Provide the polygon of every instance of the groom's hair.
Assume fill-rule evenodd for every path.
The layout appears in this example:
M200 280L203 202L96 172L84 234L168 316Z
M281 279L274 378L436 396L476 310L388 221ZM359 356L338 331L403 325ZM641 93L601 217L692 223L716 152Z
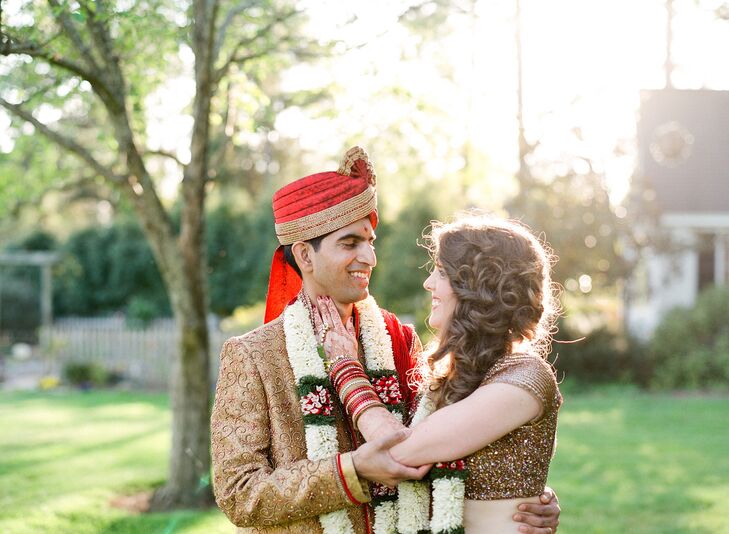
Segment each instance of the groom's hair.
M300 278L302 274L297 264L294 256L292 251L292 247L293 243L288 245L284 245L283 250L284 258L288 265L292 267ZM315 252L318 252L322 240L330 234L331 232L321 236L304 241L311 245Z

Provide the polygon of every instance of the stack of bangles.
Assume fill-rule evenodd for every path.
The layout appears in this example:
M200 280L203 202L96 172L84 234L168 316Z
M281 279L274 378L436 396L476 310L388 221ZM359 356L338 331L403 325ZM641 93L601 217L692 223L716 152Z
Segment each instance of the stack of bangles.
M329 374L332 384L345 408L348 415L352 418L355 429L357 425L357 421L363 413L370 408L377 406L385 407L370 382L369 378L360 362L348 355L340 355L330 362Z

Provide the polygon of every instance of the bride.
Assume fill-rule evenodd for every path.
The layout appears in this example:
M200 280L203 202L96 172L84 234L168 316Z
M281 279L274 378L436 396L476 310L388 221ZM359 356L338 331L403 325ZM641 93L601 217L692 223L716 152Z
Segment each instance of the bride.
M437 341L422 366L421 402L430 403L432 413L414 425L409 437L389 450L394 459L410 467L446 462L466 466L467 477L463 491L462 527L468 533L495 533L520 532L511 516L520 503L538 503L546 484L550 461L554 452L558 410L562 402L553 368L544 360L549 351L550 333L556 313L550 274L550 256L540 242L521 224L482 216L469 216L448 224L435 224L429 239L434 268L423 285L432 295L432 308L428 324L437 331ZM331 359L342 345L325 341L324 347ZM321 315L335 319L329 308L320 306ZM340 334L351 335L352 331L338 328Z

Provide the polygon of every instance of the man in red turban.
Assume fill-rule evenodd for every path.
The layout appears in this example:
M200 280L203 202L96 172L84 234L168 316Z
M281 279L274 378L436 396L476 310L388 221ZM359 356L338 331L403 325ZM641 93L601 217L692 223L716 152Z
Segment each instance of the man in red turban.
M376 262L373 243L378 222L375 173L364 149L350 148L337 172L324 172L301 178L276 192L273 199L276 234L280 243L272 262L264 325L248 334L228 340L223 347L212 418L213 484L218 504L235 525L248 528L240 532L273 533L372 533L375 517L369 502L373 499L367 481L374 482L375 498L402 480L420 478L428 468L413 469L396 463L387 450L408 435L395 414L407 414L416 388L407 381L423 349L412 326L401 324L393 314L378 308L368 291L369 279ZM317 343L330 325L314 324L316 298L330 296L342 320L361 338L360 357L366 373L353 374L346 386L349 402L342 404L328 379L329 368ZM556 520L558 505L546 505L540 515ZM542 516L532 516L534 525L544 524ZM527 532L547 532L529 526Z

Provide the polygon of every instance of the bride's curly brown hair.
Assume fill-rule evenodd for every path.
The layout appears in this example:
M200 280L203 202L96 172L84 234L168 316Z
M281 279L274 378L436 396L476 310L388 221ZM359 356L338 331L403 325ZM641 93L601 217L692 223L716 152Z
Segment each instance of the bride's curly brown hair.
M552 256L547 245L541 243L522 223L469 214L451 223L433 223L431 233L425 236L435 267L445 272L456 298L455 308L447 324L439 334L438 344L428 357L425 371L436 407L452 404L466 397L478 388L487 373L498 360L511 352L516 343L528 341L529 350L545 358L549 353L554 324L558 311L555 287L551 280Z

